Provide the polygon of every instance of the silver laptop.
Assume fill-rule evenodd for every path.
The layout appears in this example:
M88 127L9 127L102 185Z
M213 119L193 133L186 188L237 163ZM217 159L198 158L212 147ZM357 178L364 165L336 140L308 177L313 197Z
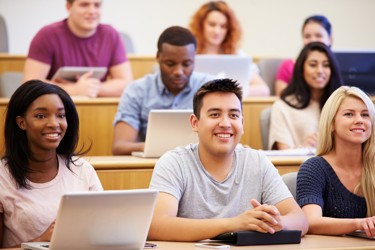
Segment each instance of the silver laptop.
M365 238L373 240L375 240L375 236L367 236L367 234L362 230L357 230L353 232L346 235L357 237L364 238Z
M244 89L244 93L247 93L248 88L251 77L251 72L252 58L248 56L236 55L195 55L195 64L194 69L195 71L207 73L215 76L219 78L230 78L237 81L241 84Z
M193 131L189 121L190 115L194 112L190 109L178 110L155 109L150 111L149 116L146 135L144 150L143 152L132 152L133 156L153 158L158 158L169 150L173 149L179 146L185 146L191 143L197 143L198 139L197 134Z
M52 235L51 242L36 242L22 243L21 247L25 249L75 250L96 249L94 250L131 249L143 249L147 236L158 192L151 189L135 189L133 190L121 190L90 192L72 193L64 195L61 199L54 230Z

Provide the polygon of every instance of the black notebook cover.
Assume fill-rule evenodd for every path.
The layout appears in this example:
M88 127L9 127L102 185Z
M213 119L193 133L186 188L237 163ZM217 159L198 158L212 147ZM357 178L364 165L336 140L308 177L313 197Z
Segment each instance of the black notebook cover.
M230 232L222 234L211 239L216 240L224 241L229 244L240 246L253 245L261 245L284 244L296 244L300 243L301 239L301 230L283 230L274 233L274 234L255 232L257 231L246 231Z

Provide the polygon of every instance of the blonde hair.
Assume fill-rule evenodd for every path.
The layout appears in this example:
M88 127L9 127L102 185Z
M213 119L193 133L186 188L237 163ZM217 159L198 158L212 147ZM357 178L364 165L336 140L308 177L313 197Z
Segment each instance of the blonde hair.
M196 38L197 42L197 54L201 54L205 50L205 46L204 29L203 24L208 15L212 11L218 11L225 15L227 19L228 23L228 29L226 37L221 45L222 53L225 54L236 54L238 48L242 33L240 24L233 10L223 1L209 1L201 6L193 16L192 16L190 24L190 29L193 34Z
M367 205L367 216L375 216L375 138L375 129L374 125L375 121L375 110L374 105L369 96L357 87L342 86L332 93L326 102L322 110L319 125L319 137L321 138L318 143L317 150L317 155L321 156L326 154L335 149L333 129L335 116L342 102L348 97L353 97L363 101L367 107L371 123L371 134L368 140L365 141L362 145L362 175L360 184L362 187L363 192Z

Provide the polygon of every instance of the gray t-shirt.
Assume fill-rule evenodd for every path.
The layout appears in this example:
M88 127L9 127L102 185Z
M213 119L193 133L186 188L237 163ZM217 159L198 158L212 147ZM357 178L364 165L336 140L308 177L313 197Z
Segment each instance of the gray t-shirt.
M203 219L204 218L227 218L236 216L247 210L252 208L250 201L253 198L258 200L259 202L274 205L283 200L292 196L288 189L282 180L277 170L266 156L260 151L238 145L235 150L235 159L233 168L225 180L221 182L215 181L212 177L205 169L200 161L198 153L198 144L191 144L185 147L179 147L163 155L157 162L154 169L150 187L159 191L173 195L179 201L178 217Z

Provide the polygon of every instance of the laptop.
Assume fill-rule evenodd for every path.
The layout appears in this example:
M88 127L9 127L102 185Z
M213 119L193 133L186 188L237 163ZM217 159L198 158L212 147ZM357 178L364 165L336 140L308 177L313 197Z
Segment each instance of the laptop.
M169 150L173 149L179 146L185 146L191 143L198 143L198 135L193 131L189 121L190 115L194 112L190 109L182 109L178 110L166 109L156 109L150 111L149 116L146 135L145 143L143 152L132 152L133 156L149 158L157 158L161 156Z
M335 50L334 53L339 64L341 73L343 78L344 84L345 85L358 87L369 94L375 95L375 50Z
M364 238L365 238L373 240L375 240L375 236L369 236L362 230L357 230L353 232L346 235L357 237Z
M246 93L248 92L249 83L251 78L251 72L252 58L248 56L238 55L195 55L195 64L194 69L195 71L207 73L215 76L218 78L230 78L239 82L243 88L243 92Z
M121 190L72 193L66 194L62 196L52 237L50 242L34 242L22 243L21 247L25 249L46 250L46 249L53 250L82 250L87 249L104 250L121 249L125 250L130 249L143 249L147 236L152 217L158 191L150 189L135 189L133 190Z

